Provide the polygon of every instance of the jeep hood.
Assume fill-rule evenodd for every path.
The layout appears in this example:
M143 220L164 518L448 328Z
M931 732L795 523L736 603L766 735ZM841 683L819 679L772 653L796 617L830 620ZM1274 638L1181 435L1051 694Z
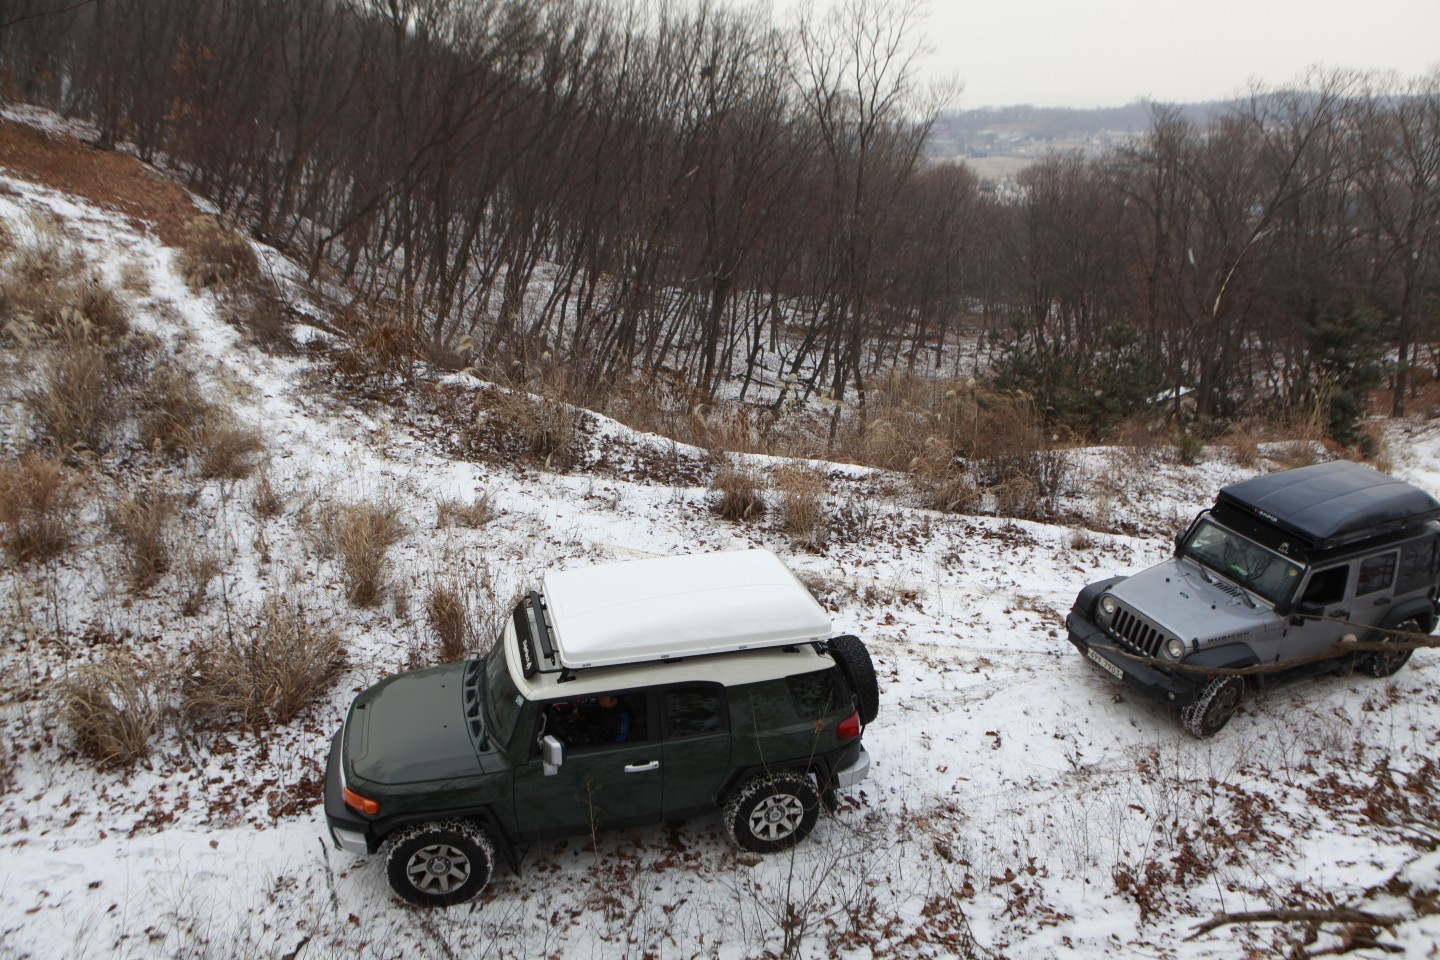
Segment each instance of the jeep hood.
M1167 633L1180 639L1188 645L1197 640L1202 644L1235 641L1264 632L1267 622L1275 618L1272 606L1249 593L1253 606L1240 594L1241 590L1190 560L1171 559L1132 576L1107 591L1129 609L1143 616ZM1206 575L1219 584L1207 582Z
M373 783L397 784L442 780L478 775L485 767L467 726L463 708L464 663L405 673L385 680L358 695L346 723L345 756L353 776Z

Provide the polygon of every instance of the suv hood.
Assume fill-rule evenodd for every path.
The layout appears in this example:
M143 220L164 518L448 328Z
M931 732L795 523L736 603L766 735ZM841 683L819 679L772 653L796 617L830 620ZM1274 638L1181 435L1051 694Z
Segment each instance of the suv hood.
M374 685L356 698L345 726L345 758L353 776L373 783L396 784L451 779L479 774L484 769L464 718L463 699L464 663L401 674Z
M1172 559L1133 575L1107 591L1125 606L1149 620L1162 630L1189 645L1193 639L1205 643L1236 640L1263 631L1266 621L1275 617L1272 606L1249 593L1253 608L1241 594L1242 590L1209 571L1204 572L1191 560ZM1207 582L1206 574L1217 583Z

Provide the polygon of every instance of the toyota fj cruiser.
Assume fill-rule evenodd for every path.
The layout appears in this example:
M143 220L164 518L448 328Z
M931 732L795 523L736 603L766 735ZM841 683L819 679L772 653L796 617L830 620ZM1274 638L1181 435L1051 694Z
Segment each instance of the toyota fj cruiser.
M1440 574L1440 503L1418 488L1361 465L1336 461L1249 479L1222 488L1213 508L1202 512L1176 540L1175 557L1135 575L1091 583L1080 592L1067 618L1069 640L1093 663L1133 689L1178 709L1185 728L1197 737L1208 737L1226 725L1245 695L1247 674L1259 685L1348 667L1372 677L1388 677L1404 665L1413 651L1387 631L1431 633L1436 621L1437 578Z
M324 810L335 846L358 855L382 852L389 881L400 897L423 905L449 905L473 898L488 883L497 854L518 873L519 847L529 841L678 819L717 809L733 842L751 851L768 852L790 848L815 828L821 803L866 777L870 763L860 736L877 711L878 687L868 650L855 636L830 637L831 620L785 565L767 550L628 561L547 574L542 588L519 603L495 647L481 659L395 675L358 694L330 748Z

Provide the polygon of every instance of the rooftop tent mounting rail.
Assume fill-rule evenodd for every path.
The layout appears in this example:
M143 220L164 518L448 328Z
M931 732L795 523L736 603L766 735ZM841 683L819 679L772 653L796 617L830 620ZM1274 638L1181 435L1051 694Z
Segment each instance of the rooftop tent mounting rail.
M537 591L532 591L527 595L535 614L535 622L542 655L545 659L553 662L556 658L556 652L549 631L544 614L545 609L542 595Z

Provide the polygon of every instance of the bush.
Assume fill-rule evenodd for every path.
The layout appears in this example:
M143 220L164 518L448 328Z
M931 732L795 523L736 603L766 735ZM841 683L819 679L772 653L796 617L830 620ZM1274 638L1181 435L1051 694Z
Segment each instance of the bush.
M822 469L801 464L783 466L775 475L775 487L779 493L781 528L802 542L815 548L822 545L828 533L825 500L828 489L828 477Z
M361 502L337 506L321 514L320 538L322 549L339 560L345 578L348 599L357 606L366 607L374 605L378 600L383 582L387 551L408 531L400 519L400 505L390 499L377 502Z
M168 529L176 510L174 497L153 484L148 487L133 491L121 491L111 498L108 510L110 528L120 538L130 587L134 591L144 590L171 567L171 550Z
M245 724L287 723L312 702L336 679L345 662L345 649L338 632L312 625L301 608L272 595L266 600L254 623L237 638L216 637L197 645L192 651L191 682L186 706L193 715L226 719L238 717Z
M78 483L60 462L29 455L19 461L0 464L0 526L3 530L3 547L16 562L44 560L63 552L74 539L73 527L78 511L77 495Z
M22 402L31 413L48 445L57 453L66 454L103 451L108 447L112 430L118 418L118 401L121 391L117 372L106 352L83 326L72 324L63 327L55 340L43 349L36 377L31 385L21 392Z
M249 476L255 468L254 457L264 449L263 439L259 431L235 425L228 417L217 412L200 424L192 436L192 444L198 454L198 467L201 477L208 479L242 479Z
M471 644L467 606L462 589L455 582L439 581L431 586L426 598L426 620L435 634L437 659L444 663L457 662L465 658Z
M160 714L158 687L168 672L165 668L149 668L127 650L118 650L108 654L101 660L81 667L60 683L58 690L59 714L71 731L78 750L105 766L127 766L147 755L149 742Z
M441 499L437 501L437 527L441 528L455 526L476 529L484 528L493 518L494 512L488 495L480 494L470 505L455 499Z
M259 273L259 264L250 242L231 225L217 217L206 216L194 219L186 226L183 246L178 263L182 275L190 287L197 291L213 287L230 287L252 279Z
M272 518L281 514L289 498L284 493L277 489L267 471L262 470L253 487L251 498L251 506L257 518Z
M749 519L757 519L765 514L767 505L763 492L763 481L756 469L738 461L727 459L717 471L711 483L711 490L717 494L711 505L715 513L728 520L737 521Z

